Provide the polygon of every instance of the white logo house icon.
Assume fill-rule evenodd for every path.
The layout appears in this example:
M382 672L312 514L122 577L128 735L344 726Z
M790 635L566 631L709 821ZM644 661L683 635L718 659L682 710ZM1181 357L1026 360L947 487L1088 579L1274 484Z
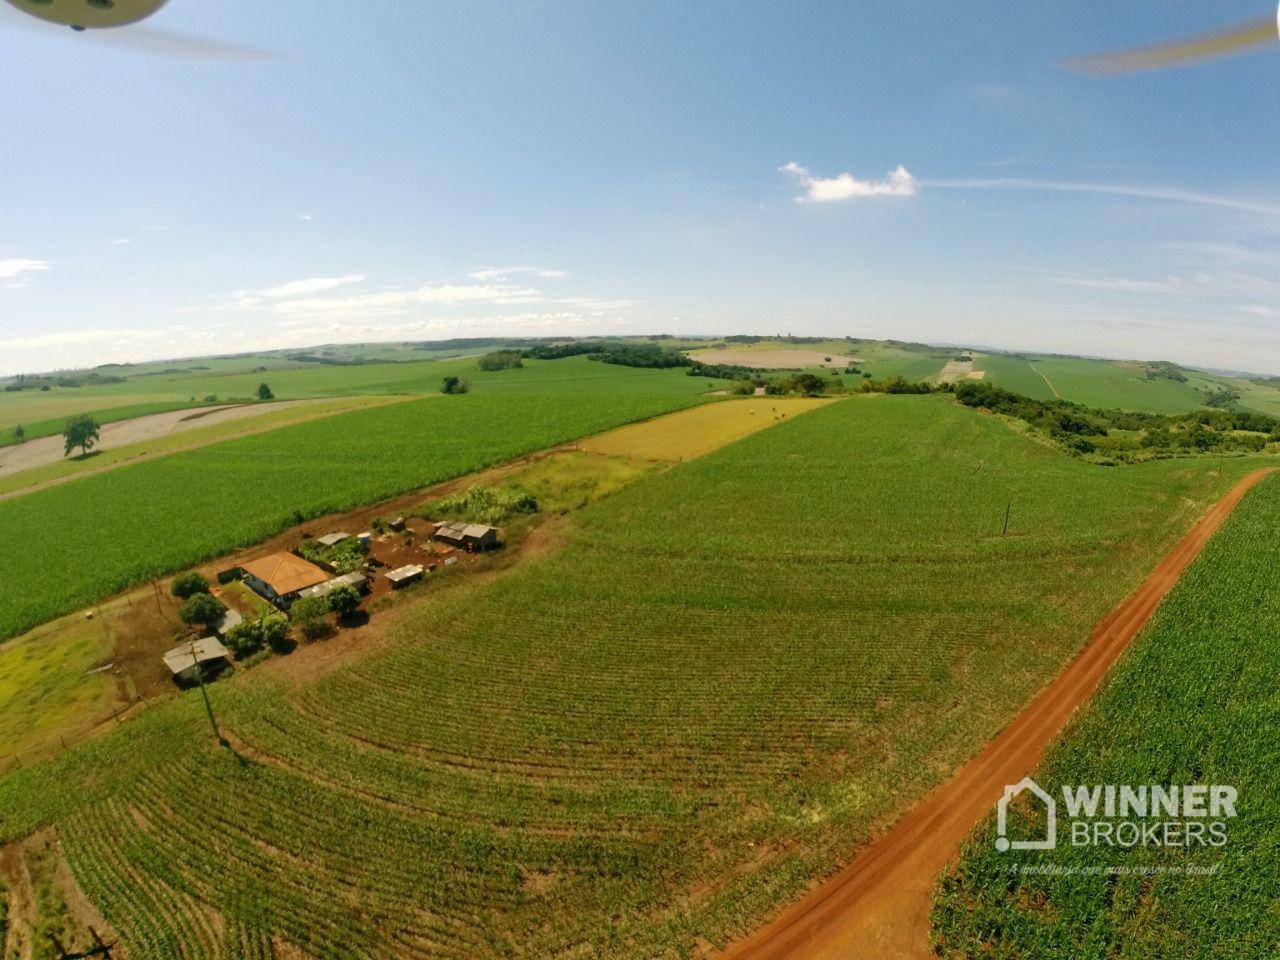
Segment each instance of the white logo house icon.
M1016 784L1006 786L1003 794L997 805L998 821L998 836L996 842L997 850L1003 852L1010 850L1054 849L1056 845L1056 803L1052 796L1029 777ZM1025 791L1029 791L1041 800L1045 806L1047 814L1047 834L1044 840L1010 840L1007 836L1007 812L1010 802Z

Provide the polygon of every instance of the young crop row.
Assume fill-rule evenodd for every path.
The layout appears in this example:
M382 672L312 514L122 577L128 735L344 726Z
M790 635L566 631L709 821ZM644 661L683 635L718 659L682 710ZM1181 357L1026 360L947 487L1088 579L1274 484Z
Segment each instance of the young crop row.
M1053 851L996 851L995 823L987 822L974 835L935 897L933 938L947 957L1230 957L1236 960L1275 958L1280 932L1273 880L1280 866L1280 727L1275 678L1280 672L1280 549L1274 533L1280 525L1280 479L1272 478L1249 494L1173 590L1107 684L1033 777L1056 796L1066 784L1150 785L1219 784L1237 789L1236 818L1225 818L1225 845L1078 845L1062 839ZM1038 807L1013 807L1010 830L1028 829ZM1059 837L1071 835L1059 820Z
M719 944L814 878L983 743L1073 651L1100 614L1132 585L1202 504L1231 482L1187 463L1104 470L1069 459L937 397L850 399L784 422L698 460L632 484L580 512L567 546L465 595L421 603L389 648L295 690L256 677L210 689L221 723L241 751L239 758L213 747L193 696L158 708L43 769L0 780L0 837L53 820L73 845L100 836L104 852L73 856L72 867L129 946L168 936L185 956L204 956L201 930L170 916L190 899L234 930L240 924L318 956L648 956L690 953L698 937ZM133 905L92 878L122 848L157 906ZM50 797L50 784L85 783L94 806L83 816L74 797ZM1017 506L1008 537L1000 529L1011 495Z
M695 402L693 396L667 391L661 383L650 383L648 391L604 392L587 403L570 391L532 394L515 403L508 397L475 394L456 398L439 397L331 417L126 467L0 503L0 527L11 547L0 556L0 640L145 579L263 540L306 518L367 503L469 472L505 459Z

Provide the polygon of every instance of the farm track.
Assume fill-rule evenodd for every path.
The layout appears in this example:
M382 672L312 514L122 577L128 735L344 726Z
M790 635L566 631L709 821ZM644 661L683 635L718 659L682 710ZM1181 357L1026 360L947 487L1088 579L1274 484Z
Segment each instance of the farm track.
M1161 561L1137 589L1098 624L1083 650L993 741L837 873L756 933L726 949L725 960L819 960L852 958L922 960L933 956L929 940L929 918L935 882L973 828L990 812L1006 784L1015 783L1035 767L1074 712L1093 695L1109 671L1183 573L1247 493L1275 467L1251 472L1209 510Z

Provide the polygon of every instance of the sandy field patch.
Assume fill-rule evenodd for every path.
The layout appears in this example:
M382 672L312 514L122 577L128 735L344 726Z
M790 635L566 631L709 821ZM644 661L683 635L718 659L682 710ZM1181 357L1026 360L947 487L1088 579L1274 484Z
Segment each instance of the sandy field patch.
M232 406L216 406L186 409L150 415L103 425L96 450L152 440L193 429L245 418L314 401L283 401L274 403L255 403ZM60 461L64 458L64 442L60 434L31 440L21 444L0 448L0 477Z
M939 377L941 383L954 383L962 379L970 378L974 366L973 361L964 361L954 360L946 363Z
M973 370L966 374L966 379L973 380L981 380L985 379L987 371L981 370Z
M703 363L754 367L764 369L789 369L815 367L843 369L850 364L863 363L861 359L851 356L825 353L821 351L797 349L758 350L744 349L693 350L688 356Z

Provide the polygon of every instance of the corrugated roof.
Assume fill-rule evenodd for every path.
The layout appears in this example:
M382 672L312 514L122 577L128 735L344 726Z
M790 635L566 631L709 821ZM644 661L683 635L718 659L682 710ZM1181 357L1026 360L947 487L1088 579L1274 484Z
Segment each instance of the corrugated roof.
M227 648L215 638L208 637L180 645L165 653L163 658L166 665L175 676L193 668L197 662L201 663L227 658L228 654Z
M324 582L331 576L319 567L290 553L279 553L243 564L244 571L270 586L278 595L285 596Z
M316 541L323 546L330 547L342 542L350 538L350 534L343 532L335 532L319 538Z
M416 565L407 565L385 574L386 579L394 583L400 582L423 575L423 567Z

